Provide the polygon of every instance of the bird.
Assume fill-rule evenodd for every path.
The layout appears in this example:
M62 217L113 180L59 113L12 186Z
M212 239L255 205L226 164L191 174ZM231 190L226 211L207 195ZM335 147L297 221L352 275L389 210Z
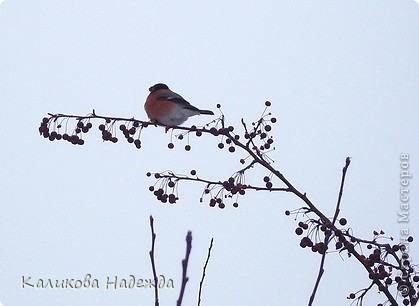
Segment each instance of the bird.
M151 122L165 126L166 126L166 129L174 126L178 126L185 122L190 117L196 115L215 115L211 110L202 110L192 105L180 95L170 90L166 84L158 83L149 88L150 93L147 98L144 107L147 114Z

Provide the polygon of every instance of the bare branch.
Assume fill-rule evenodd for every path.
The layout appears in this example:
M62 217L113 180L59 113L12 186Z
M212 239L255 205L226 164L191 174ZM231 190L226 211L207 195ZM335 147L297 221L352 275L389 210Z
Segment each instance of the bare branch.
M337 218L340 212L340 205L343 193L344 184L347 170L350 164L350 157L347 157L346 159L346 163L342 170L342 176L340 189L338 199L334 216L332 222L332 224L335 224Z
M213 242L214 238L212 238L210 244L210 246L208 250L208 255L205 264L203 268L203 272L202 277L200 282L198 298L198 306L200 306L201 302L201 294L203 283L206 273L206 269L210 258L211 252L213 246Z
M341 200L343 193L343 189L347 170L350 164L350 159L348 156L346 159L346 163L342 171L342 177L340 189L334 217L332 223L334 225L338 215L340 211L340 206ZM313 304L316 293L322 277L324 273L324 265L327 252L325 251L322 255L318 275L311 295L309 301L309 306ZM330 235L325 235L324 240L325 245L328 246L329 244Z
M179 295L177 302L177 306L179 306L182 304L182 300L183 298L186 285L189 279L187 276L187 270L189 258L192 246L192 232L190 231L189 230L186 236L186 252L185 257L182 261L182 280L181 287Z
M154 231L154 220L152 216L150 214L150 223L152 238L152 243L151 250L149 253L151 261L153 274L154 279L155 295L155 306L159 306L158 289L158 279L155 264L154 250L155 244L156 235Z

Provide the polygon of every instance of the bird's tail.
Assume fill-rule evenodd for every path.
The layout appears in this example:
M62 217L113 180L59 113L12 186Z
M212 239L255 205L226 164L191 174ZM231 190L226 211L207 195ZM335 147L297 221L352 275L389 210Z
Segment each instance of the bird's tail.
M200 114L207 115L214 115L214 113L212 111L208 110L200 110Z

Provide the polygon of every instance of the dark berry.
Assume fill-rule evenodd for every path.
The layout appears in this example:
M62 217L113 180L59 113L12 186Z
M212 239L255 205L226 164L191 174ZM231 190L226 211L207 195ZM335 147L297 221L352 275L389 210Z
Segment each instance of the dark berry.
M235 147L234 146L230 146L229 148L229 152L233 153L234 151L235 153Z
M213 128L210 128L210 133L214 135L214 136L218 136L219 135L218 131L215 127L211 127Z
M295 233L298 235L301 235L303 233L303 229L300 227L299 227L295 229Z
M192 170L191 169L190 174L194 176L195 174L196 176L196 170Z
M170 143L167 145L169 149L173 149L174 148L174 144L172 143Z
M176 202L177 198L175 194L170 194L169 197L169 203L174 204Z
M79 137L76 135L72 135L70 138L71 143L74 144L78 144Z
M265 104L265 106L269 107L270 105L271 107L271 102L270 101L266 101Z
M190 151L191 150L191 146L190 145L186 145L185 148L186 151Z
M218 146L219 149L223 149L224 148L224 144L223 143L219 143Z

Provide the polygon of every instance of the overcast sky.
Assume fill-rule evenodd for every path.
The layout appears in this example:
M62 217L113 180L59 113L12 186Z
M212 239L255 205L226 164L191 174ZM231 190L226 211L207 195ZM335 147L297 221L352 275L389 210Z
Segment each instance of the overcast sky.
M317 275L320 257L309 250L301 249L294 230L299 220L284 215L285 210L298 208L303 204L285 193L248 192L237 209L229 203L223 211L199 202L204 185L184 182L179 187L180 200L174 205L159 203L148 189L155 181L144 174L168 170L186 174L194 168L203 179L224 180L241 167L239 159L247 156L238 150L233 154L217 148L217 139L213 137L190 137L191 152L183 150L186 141L175 140L175 150L166 149L171 136L161 128L147 128L142 135L143 148L137 150L120 136L118 144L102 143L96 121L83 146L73 146L66 142L49 142L37 134L40 121L48 112L84 115L95 109L98 114L146 119L143 105L150 86L159 82L165 83L197 107L217 111L216 104L220 103L228 122L241 132L240 119L258 120L266 100L272 101L271 111L278 120L272 131L276 148L270 155L275 161L274 166L327 215L333 215L345 158L351 155L352 163L348 171L341 211L356 236L372 239L372 230L382 230L398 242L404 229L418 238L419 152L418 138L419 92L419 6L412 0L383 1L125 1L7 1L0 5L0 58L1 164L0 192L2 209L0 216L0 302L7 305L153 305L154 293L149 289L106 289L107 279L122 278L150 279L152 275L148 254L150 247L149 214L155 217L157 271L168 279L173 279L175 289L160 290L161 305L173 305L179 292L186 231L192 230L193 242L184 305L196 305L199 283L210 240L214 236L214 244L202 295L202 305L306 305ZM324 275L315 305L349 305L346 295L370 285L366 272L355 260L333 253L327 257ZM47 280L84 279L87 273L99 282L99 289L52 289L22 288L22 277ZM399 223L401 154L409 154L410 196L409 222ZM246 174L247 182L262 185L266 171L257 167ZM373 289L366 299L366 306L386 300ZM196 116L184 124L203 125L213 118ZM417 241L409 252L415 263L419 260Z

